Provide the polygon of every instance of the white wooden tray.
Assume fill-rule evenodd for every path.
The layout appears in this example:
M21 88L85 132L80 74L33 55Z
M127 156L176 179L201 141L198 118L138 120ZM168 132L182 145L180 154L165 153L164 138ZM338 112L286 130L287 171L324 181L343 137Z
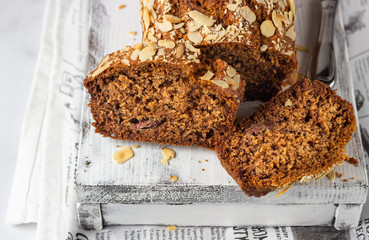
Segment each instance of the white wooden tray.
M222 167L214 152L205 149L193 147L169 147L176 151L177 157L170 161L170 166L166 166L161 163L161 146L149 143L140 143L128 141L118 141L95 134L92 124L93 120L87 105L89 96L85 92L85 100L82 110L81 138L76 183L78 210L80 225L87 229L101 229L103 225L118 224L173 224L191 226L274 225L334 225L338 230L355 226L359 220L361 209L367 195L368 185L359 132L356 132L347 147L347 153L360 161L358 167L346 163L335 168L343 174L342 178L331 181L325 178L307 183L296 184L282 196L277 197L272 193L260 198L247 197ZM138 11L139 1L130 2L124 10L117 10L117 3L107 0L92 0L91 5L91 17L89 70L93 69L105 54L137 42L141 39ZM340 9L336 17L336 27L334 39L338 69L338 80L335 86L339 95L354 104L354 95L347 54L345 36ZM319 21L319 0L298 0L296 4L298 18L296 27L298 44L306 46L312 50L318 29ZM121 165L116 164L111 155L122 146L141 145L139 149L134 149L135 156L127 162ZM258 103L245 103L240 110L240 116L245 116L254 111ZM309 53L299 53L300 72L305 73ZM178 181L174 183L169 179L171 175L178 176ZM137 31L137 37L129 36L127 31Z

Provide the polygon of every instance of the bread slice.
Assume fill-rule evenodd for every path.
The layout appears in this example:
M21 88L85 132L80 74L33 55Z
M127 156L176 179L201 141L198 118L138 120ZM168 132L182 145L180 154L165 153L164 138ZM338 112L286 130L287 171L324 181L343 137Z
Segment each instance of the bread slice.
M128 47L106 56L97 68L86 77L84 84L91 96L89 105L95 122L93 124L97 132L104 136L119 139L140 141L189 146L195 145L214 149L216 138L232 128L238 108L243 97L245 84L235 70L226 63L220 60L213 61L200 57L199 50L189 45L177 43L169 43L162 47L155 45Z
M282 92L260 107L257 112L247 119L238 124L233 131L227 134L218 143L216 149L219 159L226 170L235 180L247 195L259 197L265 195L271 191L281 188L300 180L317 177L331 170L334 166L342 163L350 158L345 154L345 147L356 129L356 121L352 105L345 100L341 99L338 95L322 82L303 79L288 89Z
M210 59L222 59L235 68L246 82L247 87L245 93L245 100L267 100L278 93L281 89L281 82L297 68L297 58L295 44L296 34L294 30L295 20L295 9L293 0L284 1L266 0L220 0L216 1L202 0L141 0L142 6L141 11L144 41L161 44L159 43L164 40L176 41L185 40L197 47Z

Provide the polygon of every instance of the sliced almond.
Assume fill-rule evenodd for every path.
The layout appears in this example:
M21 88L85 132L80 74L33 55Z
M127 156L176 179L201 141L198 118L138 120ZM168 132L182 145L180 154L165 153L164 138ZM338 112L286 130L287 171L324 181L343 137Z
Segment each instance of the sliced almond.
M215 40L217 38L218 34L216 31L214 34L207 35L204 40L209 42L210 41Z
M289 20L282 14L281 13L277 13L277 19L280 21L286 23L284 24L289 24Z
M173 26L174 29L178 29L184 26L184 25L183 21L182 23L177 24Z
M197 53L200 53L200 49L195 48L189 41L186 41L186 47L189 51Z
M98 68L97 69L97 70L93 72L92 76L91 76L92 78L98 75L103 72L110 67L110 63L107 64L102 66Z
M285 103L284 106L289 107L287 106L292 106L292 102L289 98Z
M132 158L134 154L132 150L129 146L126 146L113 153L113 159L117 162L115 163L121 164L127 161L131 158Z
M155 48L152 47L152 46L148 46L144 48L139 52L139 58L141 62L142 60L142 62L150 59L154 56L156 52Z
M208 71L201 77L199 77L203 80L208 80L212 79L212 78L214 75L215 74L210 71Z
M229 66L228 66L226 71L228 76L230 77L234 77L237 73L235 69L233 67Z
M239 88L240 82L240 76L238 73L233 79L233 80L235 83L235 84L231 86L231 89L235 91Z
M260 48L261 51L266 51L268 48L268 46L266 45L262 45Z
M122 59L121 62L126 65L130 66L130 63L128 59Z
M295 52L291 50L288 51L283 54L290 56L294 54Z
M157 53L156 55L159 56L161 56L165 54L165 49L164 48L160 48Z
M288 3L293 14L295 15L295 13L296 13L294 0L288 0Z
M176 57L179 58L183 56L184 50L184 46L183 45L179 45L176 50Z
M226 82L222 80L213 80L212 82L217 85L223 88L223 89L228 88L229 88L229 84Z
M220 30L222 31L219 31L217 39L214 41L215 43L221 41L223 38L223 36L224 38L227 32L224 30Z
M172 30L173 28L172 23L169 22L165 20L161 23L157 22L157 25L158 29L162 31L163 32L168 32Z
M143 46L143 44L141 43L139 43L132 46L135 50L136 49L141 50Z
M231 11L235 11L238 5L237 4L233 4L229 3L227 6L227 8Z
M195 21L201 25L206 25L207 27L211 27L215 22L215 20L207 16L196 10L195 10L188 13L191 18Z
M166 14L162 16L164 17L163 18L167 21L171 23L178 23L182 22L182 19L172 15Z
M188 39L195 44L200 44L202 42L203 38L203 37L200 32L196 31L197 32L190 32L188 35Z
M170 178L173 183L177 181L178 179L178 177L176 176L170 176Z
M194 21L191 21L189 24L188 28L190 32L194 32L201 28L202 26L202 25Z
M167 48L172 49L175 47L175 42L168 40L159 40L158 44L159 46Z
M265 20L260 26L260 28L262 35L268 38L273 36L275 33L275 28L272 21L268 20Z
M148 29L150 25L150 15L148 9L145 7L144 6L143 13L143 19L145 28Z
M272 16L272 20L274 24L278 29L282 28L282 22L278 19L277 14L278 13L274 10L273 9Z
M290 27L287 31L285 35L294 41L295 41L296 37L296 33L294 29L294 25Z
M165 159L169 160L175 157L176 153L175 155L175 151L169 148L163 148L162 153Z
M256 16L254 12L247 6L244 6L240 8L240 13L242 17L246 20L251 23L255 22L256 18Z
M147 39L151 41L152 42L157 42L157 40L154 35L150 32L149 32L147 36Z
M139 55L140 51L141 50L137 49L133 51L131 55L131 59L134 61L136 61Z

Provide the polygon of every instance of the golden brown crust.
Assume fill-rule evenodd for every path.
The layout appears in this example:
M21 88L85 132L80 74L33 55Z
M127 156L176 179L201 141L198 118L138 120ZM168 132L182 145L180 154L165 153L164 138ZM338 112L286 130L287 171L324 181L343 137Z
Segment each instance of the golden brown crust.
M301 179L318 177L349 158L345 153L344 148L350 139L352 134L356 129L356 121L352 105L348 102L342 99L326 85L318 81L311 82L310 80L303 79L261 106L255 114L240 123L217 144L216 150L222 164L227 171L236 181L247 195L259 197L264 195L271 191L281 188Z

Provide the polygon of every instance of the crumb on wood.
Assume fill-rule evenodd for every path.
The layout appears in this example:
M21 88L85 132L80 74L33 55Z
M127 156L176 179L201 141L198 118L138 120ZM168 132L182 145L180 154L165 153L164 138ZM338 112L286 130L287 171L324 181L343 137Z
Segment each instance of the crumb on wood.
M343 174L341 172L337 171L336 174L338 178L341 178Z
M132 36L136 36L137 34L137 32L135 31L129 31L128 34Z
M133 145L132 148L136 149L140 147L139 145Z
M343 179L343 182L348 182L348 180L347 179Z
M126 146L113 153L113 158L116 162L117 164L121 164L127 161L133 157L134 155L133 151L132 150L129 146Z
M198 159L198 163L201 163L200 159L199 161Z
M120 145L116 145L117 148L122 146Z
M165 165L169 165L169 163L168 159L161 159L160 162Z
M202 169L202 171L205 171L205 169Z
M178 177L176 176L170 176L170 178L173 183L177 181L178 179Z
M207 158L206 160L205 158L205 162L208 162Z
M175 225L171 225L167 227L167 229L168 231L177 230L177 226Z
M121 4L123 5L119 5L118 8L120 10L126 7L128 5Z

